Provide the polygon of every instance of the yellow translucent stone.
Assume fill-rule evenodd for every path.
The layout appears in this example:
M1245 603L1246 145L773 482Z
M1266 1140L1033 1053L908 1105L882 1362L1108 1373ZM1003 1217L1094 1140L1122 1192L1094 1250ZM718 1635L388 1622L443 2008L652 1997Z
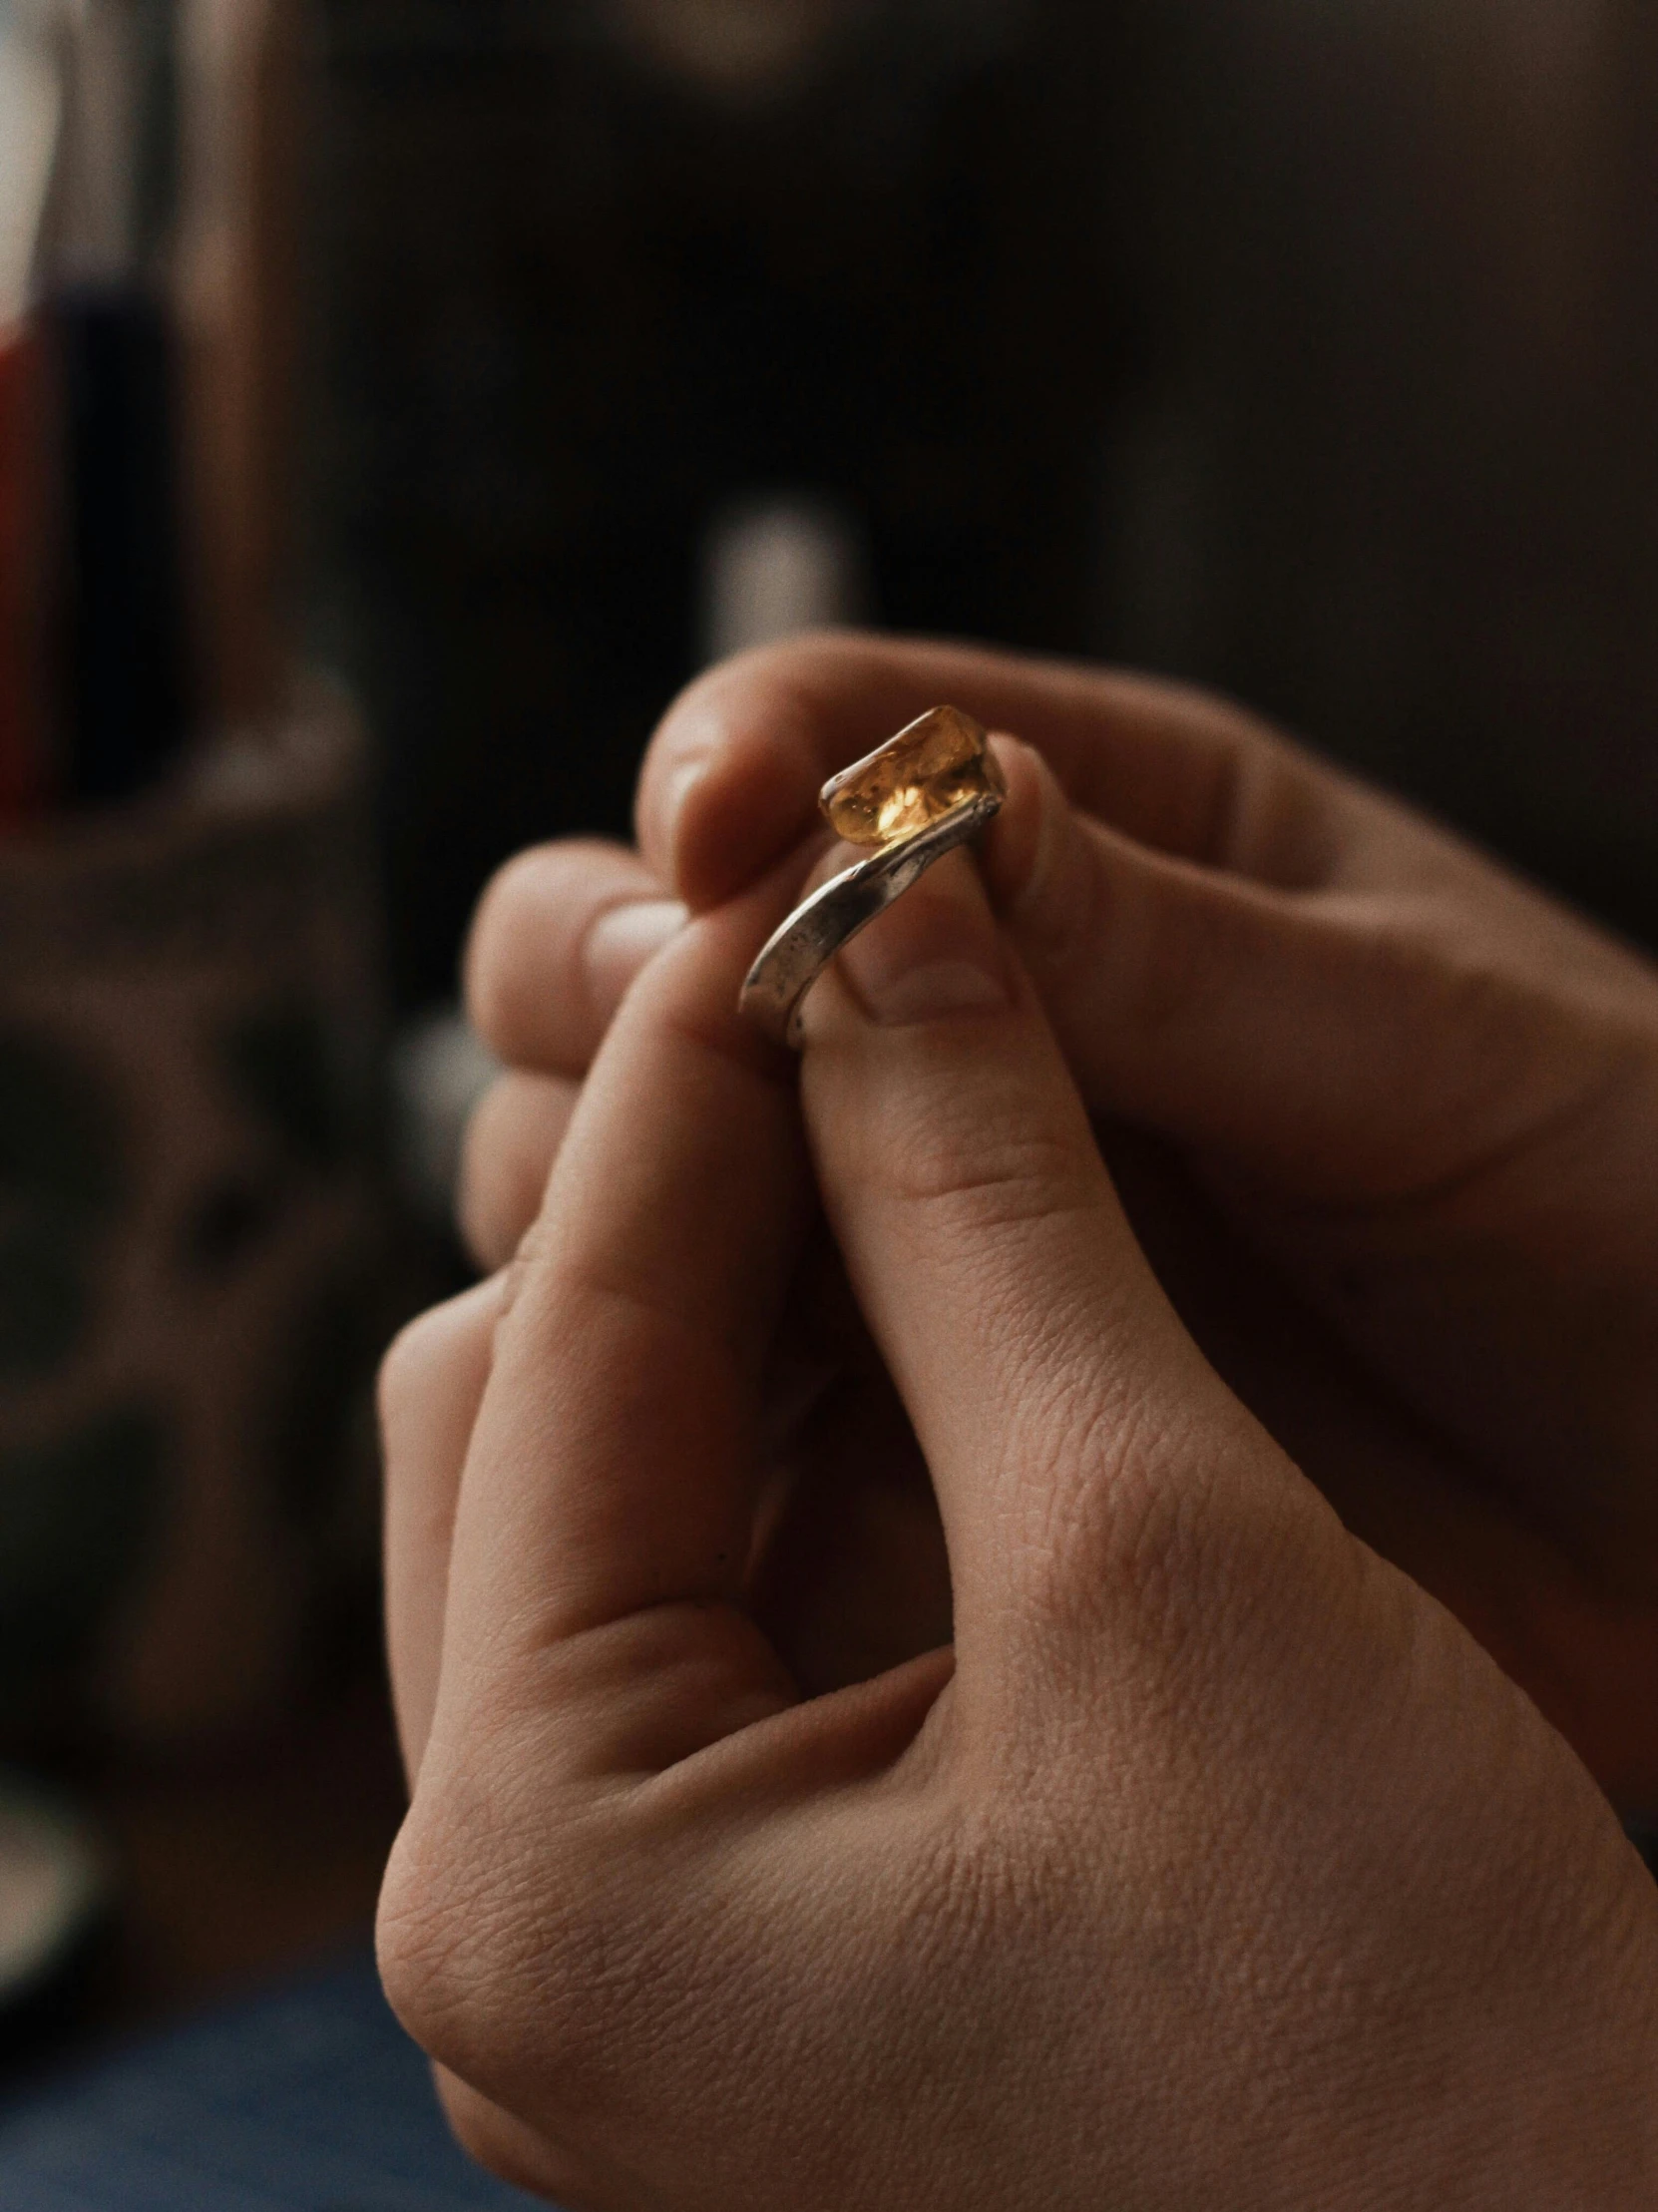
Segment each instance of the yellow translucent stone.
M840 837L855 844L881 847L923 829L971 798L987 791L1001 795L1007 783L981 725L959 708L940 706L923 715L872 753L838 773L823 786L819 805Z

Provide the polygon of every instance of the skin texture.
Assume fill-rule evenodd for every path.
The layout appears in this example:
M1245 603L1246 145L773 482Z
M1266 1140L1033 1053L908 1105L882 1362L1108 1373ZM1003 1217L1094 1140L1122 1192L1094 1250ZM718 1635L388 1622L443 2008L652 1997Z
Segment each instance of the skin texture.
M658 735L640 792L640 858L584 846L521 860L485 902L469 966L477 1018L516 1068L476 1128L465 1203L480 1247L506 1256L553 1161L533 1229L504 1271L404 1334L385 1368L389 1641L413 1800L381 1906L381 1959L392 2002L435 2059L461 2139L497 2168L578 2208L1301 2207L1644 2206L1658 2189L1658 1899L1594 1782L1652 1776L1653 1503L1642 1450L1652 1295L1628 1216L1652 1188L1633 1124L1652 1066L1651 974L1427 827L1211 704L1096 677L930 650L837 641L738 663L690 693ZM813 995L800 1071L737 1023L736 982L802 880L809 796L827 769L944 697L1032 741L1003 748L1012 794L980 865L956 855L861 939ZM1570 1745L1537 1708L1559 1678L1589 1717ZM687 908L598 931L595 917L677 894Z
M1409 810L1338 773L1231 706L1158 684L952 649L837 638L746 657L694 685L662 724L640 782L639 856L589 843L533 850L505 871L483 904L468 965L474 1019L513 1069L480 1117L464 1178L463 1215L486 1266L506 1259L531 1221L579 1081L652 929L717 904L813 835L817 784L871 737L939 699L958 700L1029 741L1001 746L1013 789L980 855L989 891L1041 1000L1160 1276L1204 1350L1355 1531L1445 1600L1562 1730L1624 1811L1658 1815L1658 980L1651 966ZM915 1564L918 1650L940 1632L938 1548L921 1564L926 1488L896 1448L882 1451L875 1518L887 1532L901 1496ZM821 1560L786 1592L794 1613L818 1603L830 1646L864 1613L865 1559L828 1580ZM596 915L643 898L622 957L585 958ZM898 1429L852 1327L842 1332L874 1428ZM823 1652L822 1681L864 1665L863 1646Z

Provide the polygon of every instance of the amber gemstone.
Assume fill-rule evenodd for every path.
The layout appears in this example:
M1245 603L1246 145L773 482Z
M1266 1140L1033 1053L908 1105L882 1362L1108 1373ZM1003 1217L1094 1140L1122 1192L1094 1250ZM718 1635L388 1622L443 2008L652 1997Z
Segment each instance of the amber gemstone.
M942 706L929 711L863 759L839 772L825 784L820 795L821 808L841 838L859 845L884 846L932 824L969 799L987 791L1002 794L1006 781L981 725L956 707Z

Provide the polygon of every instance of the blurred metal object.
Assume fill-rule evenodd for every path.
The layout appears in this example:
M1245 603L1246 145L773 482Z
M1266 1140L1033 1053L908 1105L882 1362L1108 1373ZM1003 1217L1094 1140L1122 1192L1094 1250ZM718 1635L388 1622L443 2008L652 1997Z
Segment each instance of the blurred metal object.
M782 496L739 503L720 512L710 527L703 547L704 652L710 662L807 631L852 624L866 614L868 593L861 536L846 510L806 495Z

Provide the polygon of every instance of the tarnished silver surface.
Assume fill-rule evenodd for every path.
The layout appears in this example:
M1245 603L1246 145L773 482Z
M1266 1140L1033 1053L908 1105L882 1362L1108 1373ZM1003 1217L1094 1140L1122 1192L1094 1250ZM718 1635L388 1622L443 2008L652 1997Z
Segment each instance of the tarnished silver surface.
M802 1041L800 1015L804 999L828 962L856 934L905 893L938 858L973 839L1001 809L1001 793L981 791L928 826L882 848L829 881L797 907L767 942L747 975L739 997L739 1010L776 1040L799 1050Z

